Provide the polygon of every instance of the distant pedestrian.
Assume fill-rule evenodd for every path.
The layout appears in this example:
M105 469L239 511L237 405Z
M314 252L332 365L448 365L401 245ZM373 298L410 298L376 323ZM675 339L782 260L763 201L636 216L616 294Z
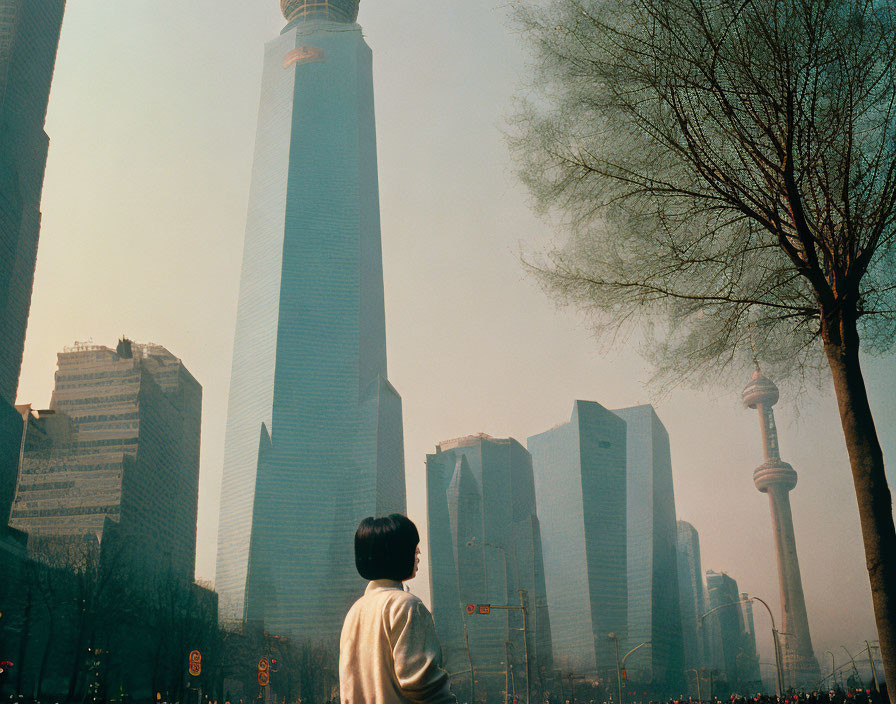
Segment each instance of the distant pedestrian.
M341 635L339 665L341 704L456 704L456 699L450 689L448 673L442 668L441 649L431 615L419 598L405 591L401 583L416 576L419 559L419 534L413 522L401 513L382 518L364 518L355 533L355 562L359 574L370 581L363 596L353 605L346 616Z

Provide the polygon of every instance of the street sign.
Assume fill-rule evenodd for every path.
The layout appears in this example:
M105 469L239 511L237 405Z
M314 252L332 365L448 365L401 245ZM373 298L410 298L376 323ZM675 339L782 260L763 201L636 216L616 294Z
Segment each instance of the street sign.
M490 614L490 605L488 604L480 604L478 608L479 608L479 614L485 615L486 614Z
M201 664L198 662L190 662L189 667L189 674L193 676L199 676L201 673Z
M267 673L270 668L270 664L267 658L261 658L258 663L258 669L259 673Z
M189 662L201 663L201 653L197 650L192 650L189 655Z
M263 687L268 685L270 681L270 677L268 672L259 670L258 675L258 681L259 685Z
M475 613L476 609L476 605L471 603L466 605L466 613L471 615Z

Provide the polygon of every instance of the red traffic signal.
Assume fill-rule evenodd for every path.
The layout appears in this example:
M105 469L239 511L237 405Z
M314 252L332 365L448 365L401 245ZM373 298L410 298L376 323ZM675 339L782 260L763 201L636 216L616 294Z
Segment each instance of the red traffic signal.
M201 664L198 662L190 662L189 667L189 674L193 676L199 676L201 673Z
M258 671L258 681L259 685L263 687L268 685L270 681L270 677L268 671Z
M267 673L270 667L270 664L267 658L261 658L258 663L258 669L259 673Z
M201 663L201 653L197 650L192 650L189 655L189 663Z
M621 672L622 679L627 679L627 671L626 669L622 669Z
M476 608L475 604L470 603L466 605L466 613L471 615L475 612Z
M490 614L490 605L488 604L480 604L479 607L479 614Z

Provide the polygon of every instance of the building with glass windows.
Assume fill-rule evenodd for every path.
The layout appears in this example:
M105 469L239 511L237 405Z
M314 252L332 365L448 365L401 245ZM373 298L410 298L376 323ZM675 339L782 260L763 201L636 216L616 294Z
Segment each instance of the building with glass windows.
M615 677L617 642L622 649L627 642L627 617L626 425L624 420L595 402L575 401L570 421L528 438L527 445L532 456L541 530L554 659L561 670Z
M679 599L681 616L684 657L684 666L686 671L693 669L699 671L706 663L704 653L704 631L701 617L707 610L704 599L703 573L701 563L699 535L695 527L686 521L678 520L677 525L678 540L677 545L677 556ZM692 675L686 678L689 689L693 689L696 695L696 685Z
M0 0L0 527L6 523L16 479L23 429L22 416L14 408L21 364L33 282L41 217L40 205L49 140L44 128L51 83L66 0Z
M362 517L406 511L401 399L387 379L384 304L371 53L356 22L359 0L281 0L287 26L265 46L261 96L236 323L222 481L216 581L223 621L262 623L268 632L310 639L337 637L346 611L365 586L353 567L353 534Z
M745 623L744 616L748 615L752 620L752 610L746 611L741 603L743 596L738 589L737 582L724 572L706 571L706 583L710 610L719 607L723 607L706 618L705 622L714 621L719 631L719 643L721 659L721 673L723 691L734 693L746 691L755 691L761 687L755 635L751 624Z
M195 561L202 389L180 360L158 344L135 344L123 338L115 349L94 345L77 345L59 354L55 386L48 411L25 409L27 423L21 468L9 525L28 534L31 548L39 546L41 552L64 550L73 543L114 546L115 560L128 560L138 568L158 569L180 580L193 581Z
M471 662L481 687L495 689L505 683L508 671L501 663L512 663L520 692L525 692L526 652L534 688L536 678L552 677L553 666L550 629L539 521L537 515L532 459L528 451L513 438L501 439L479 434L440 443L426 458L430 576L433 613L448 671L468 670ZM520 605L520 590L527 606L526 641L523 637L522 612L497 610L489 614L467 613L467 604Z
M683 680L683 651L681 618L678 589L677 545L678 539L669 438L666 430L650 404L612 411L626 422L627 434L627 493L628 647L633 648L642 643L651 644L632 654L626 663L630 679L648 686L656 697L676 696L681 693Z

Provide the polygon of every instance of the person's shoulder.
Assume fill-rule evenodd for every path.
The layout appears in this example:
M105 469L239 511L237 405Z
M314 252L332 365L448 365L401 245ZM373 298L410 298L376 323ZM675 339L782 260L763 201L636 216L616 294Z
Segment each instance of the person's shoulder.
M406 617L414 613L424 612L428 613L428 611L420 598L413 594L402 590L394 589L396 590L388 590L384 597L384 608L395 617Z

